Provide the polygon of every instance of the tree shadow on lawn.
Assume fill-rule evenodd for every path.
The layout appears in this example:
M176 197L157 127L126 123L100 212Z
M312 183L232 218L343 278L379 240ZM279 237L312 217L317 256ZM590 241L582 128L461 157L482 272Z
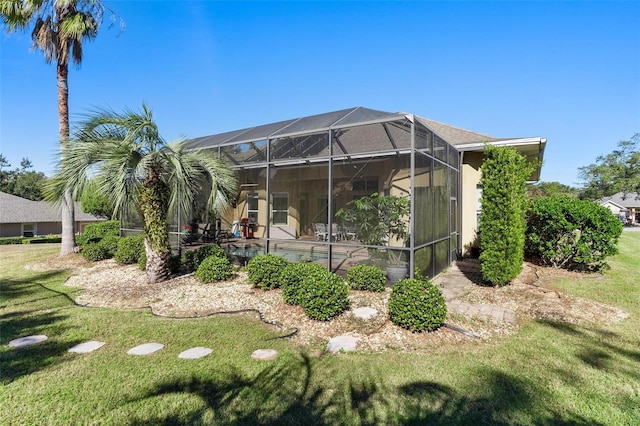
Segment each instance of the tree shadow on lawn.
M163 425L201 424L206 421L221 425L278 425L282 424L323 425L343 424L360 425L396 424L409 425L433 424L437 425L476 424L509 425L528 420L539 425L598 425L599 423L572 413L563 408L556 412L547 406L548 396L542 388L533 383L524 381L494 369L479 369L472 379L477 381L478 396L467 396L446 385L428 381L416 381L398 387L386 385L381 377L373 372L364 380L334 378L329 389L315 384L314 375L322 374L315 360L303 354L298 361L269 365L254 377L233 369L216 380L204 381L195 377L156 385L148 394L129 402L133 403L151 398L157 398L157 404L162 404L163 397L172 394L192 394L204 402L204 408L151 418L143 415L131 421L130 425L158 424ZM326 378L321 378L319 383L327 383Z
M640 350L636 350L638 343L629 340L613 332L591 325L576 325L564 322L540 320L538 322L581 341L575 345L581 349L575 352L575 357L582 362L595 368L608 372L618 371L628 375L635 379L640 380ZM611 339L617 341L620 345L611 343ZM628 368L623 364L629 364Z
M67 297L65 294L43 287L42 282L46 282L58 278L62 279L66 271L49 271L24 279L17 280L4 278L0 282L0 300L2 303L0 309L22 305L58 297Z
M0 297L7 303L0 308L4 311L0 318L0 383L7 384L18 378L32 373L61 362L68 349L81 342L77 341L62 341L57 337L70 327L63 325L69 316L58 313L59 308L65 308L73 305L73 301L65 294L45 287L41 282L48 282L64 275L64 271L53 271L35 275L23 280L10 280L4 279L0 287ZM49 340L32 345L20 347L11 347L7 345L13 339L40 334L48 335Z

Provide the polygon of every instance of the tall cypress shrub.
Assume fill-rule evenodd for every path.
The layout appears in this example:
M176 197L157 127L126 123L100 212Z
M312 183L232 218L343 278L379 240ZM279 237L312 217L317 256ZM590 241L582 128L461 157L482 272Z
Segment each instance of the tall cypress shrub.
M482 167L482 195L481 199L482 209L479 226L480 260L483 280L496 285L505 285L520 273L524 258L524 248L526 224L526 182L535 166L527 162L526 158L511 147L500 147L486 146L485 152L486 157Z

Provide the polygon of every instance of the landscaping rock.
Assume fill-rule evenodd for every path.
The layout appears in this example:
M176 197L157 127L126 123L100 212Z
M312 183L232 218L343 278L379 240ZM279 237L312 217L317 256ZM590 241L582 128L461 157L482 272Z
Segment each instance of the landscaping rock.
M273 359L277 357L278 353L276 350L272 349L258 349L252 353L251 358L258 360L269 360Z
M330 340L327 346L327 351L335 353L341 351L355 351L357 345L358 339L354 337L344 335L342 336L335 337Z
M135 347L126 352L130 355L148 355L156 352L162 349L164 346L163 344L155 343L147 343Z
M212 353L213 351L212 349L203 347L196 347L189 349L182 352L178 355L178 358L185 359L196 359L204 357Z
M360 318L364 320L368 320L373 318L377 316L378 314L378 310L368 307L361 307L353 310L353 315L358 318Z
M9 347L20 347L34 344L42 342L47 340L49 338L45 335L34 335L32 336L28 336L16 339L9 342Z
M89 341L76 345L68 350L68 352L79 353L81 354L93 352L103 346L106 342L93 341Z

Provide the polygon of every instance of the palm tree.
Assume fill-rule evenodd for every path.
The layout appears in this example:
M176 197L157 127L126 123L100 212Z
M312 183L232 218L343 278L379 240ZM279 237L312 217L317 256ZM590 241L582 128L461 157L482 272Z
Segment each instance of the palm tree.
M56 199L66 188L70 188L75 198L80 195L91 177L96 183L99 192L111 198L114 206L114 213L123 212L132 204L138 208L144 221L147 282L154 283L162 281L168 277L169 236L167 217L172 212L189 212L196 196L203 191L208 191L207 207L213 214L221 214L228 206L237 189L237 181L235 175L213 150L187 150L185 140L166 143L159 134L150 109L143 104L142 111L138 113L127 110L122 115L109 110L99 110L80 123L62 157L59 170L50 182L49 198Z
M56 62L57 89L58 93L59 139L63 150L65 141L69 139L68 74L69 58L78 66L82 60L82 41L95 39L105 9L103 3L97 0L0 0L0 16L8 32L21 31L30 28L34 48L43 52L46 63ZM75 245L74 236L74 205L70 194L67 190L61 201L62 221L62 233L61 256L72 253Z

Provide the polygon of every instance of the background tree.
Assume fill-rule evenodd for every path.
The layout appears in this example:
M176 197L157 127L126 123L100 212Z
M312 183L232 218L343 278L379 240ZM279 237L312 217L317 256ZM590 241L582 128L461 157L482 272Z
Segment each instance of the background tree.
M11 173L9 169L11 166L7 159L4 155L0 154L0 191L7 193L12 193L7 190L8 186L8 183Z
M640 193L640 133L636 133L630 140L620 141L616 150L604 156L598 156L595 163L579 168L579 177L583 183L580 194L582 198L594 200L621 192L627 194L633 192Z
M534 199L549 196L566 196L572 198L577 198L579 194L579 190L577 188L559 183L560 182L553 182L543 182L527 184L527 194L529 199Z
M215 153L209 150L187 151L183 140L166 144L159 134L150 110L144 104L140 113L130 111L120 114L106 110L96 112L80 124L61 159L61 168L48 186L48 196L54 200L69 187L75 196L81 195L88 183L90 174L96 177L98 183L97 192L109 197L116 212L122 212L133 203L139 209L144 221L147 281L151 283L162 281L168 277L169 238L167 217L173 212L189 213L195 197L202 191L208 191L208 210L218 215L225 211L237 189L237 181L235 175Z
M85 187L80 198L81 207L84 212L108 219L119 217L114 215L114 208L109 197L99 191L99 183L96 179L92 179Z
M0 155L0 191L31 200L38 201L43 199L43 190L46 179L45 173L29 170L33 168L31 161L26 157L21 160L21 167L11 170L6 170L11 166L4 156Z
M102 21L105 8L100 0L0 0L0 16L8 32L30 29L34 48L42 52L47 63L55 62L56 68L59 127L59 138L62 151L69 136L68 75L69 59L78 66L83 60L83 42L97 37L98 27ZM74 206L71 194L68 190L62 196L61 202L62 220L62 241L60 255L72 253L75 245L74 238Z
M512 147L495 147L487 145L485 149L486 158L482 166L481 184L483 189L481 200L482 209L479 226L480 260L483 280L496 285L505 285L519 274L523 265L526 223L525 219L527 202L526 195L526 181L532 173L534 165L530 163Z

